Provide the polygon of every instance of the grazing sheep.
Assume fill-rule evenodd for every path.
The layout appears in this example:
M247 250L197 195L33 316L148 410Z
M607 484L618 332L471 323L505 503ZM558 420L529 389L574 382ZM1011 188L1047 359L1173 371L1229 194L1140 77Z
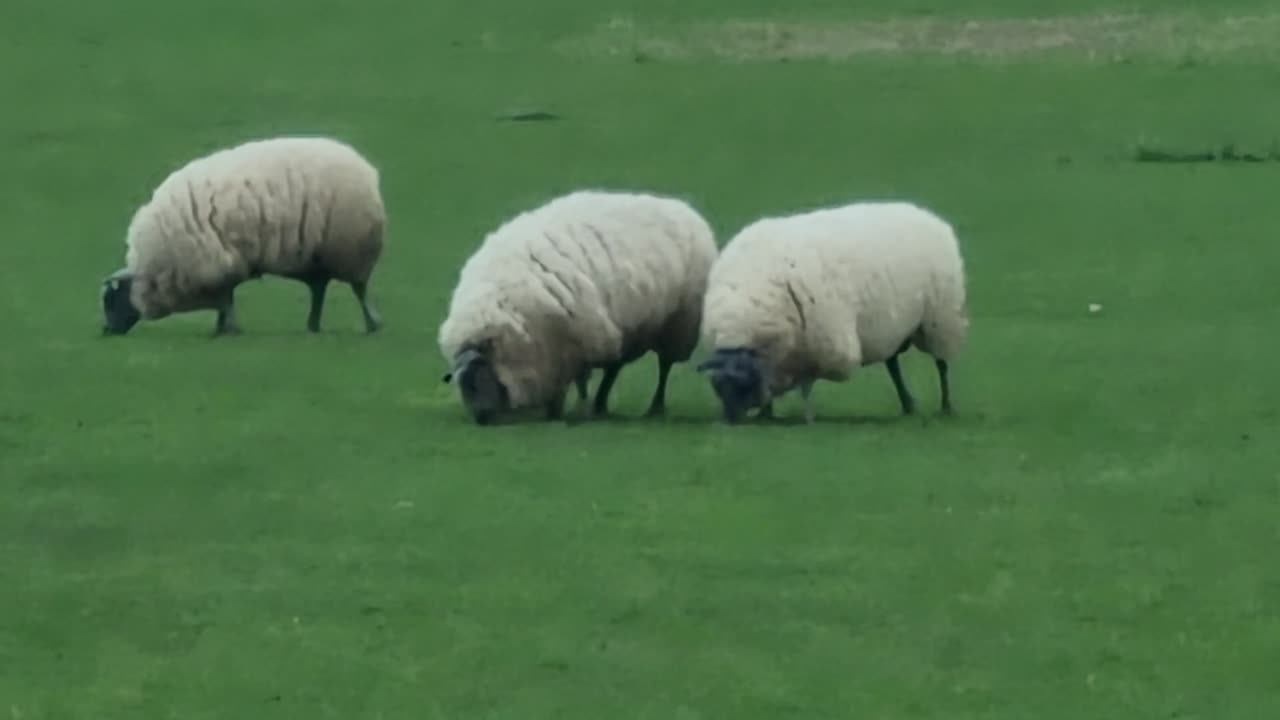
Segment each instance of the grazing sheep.
M789 216L762 219L746 227L725 246L711 272L705 301L703 334L714 354L697 368L708 373L727 420L736 423L748 410L759 407L761 417L772 417L772 400L798 386L805 401L805 421L814 422L811 394L815 380L846 381L855 367L885 362L905 414L913 413L915 404L899 371L898 356L913 345L935 358L941 389L943 413L951 413L947 363L963 348L968 330L964 268L953 228L930 212L907 202L865 202Z
M541 406L550 419L562 415L566 388L574 382L585 411L587 383L593 367L605 372L595 397L594 414L607 414L608 395L622 368L653 350L658 356L660 377L647 414L663 415L668 374L674 363L687 361L697 345L707 273L718 252L711 227L695 210L680 200L646 194L579 190L511 219L491 233L464 265L438 336L440 350L451 366L443 381L456 380L463 400L477 423L488 424L504 411Z
M361 305L367 332L377 331L382 323L367 299L367 283L382 253L386 217L377 170L351 146L328 138L284 137L249 142L198 158L173 172L156 188L150 200L136 211L128 228L126 267L106 278L103 289L104 334L124 335L141 319L159 319L175 313L209 309L217 310L216 334L240 332L234 316L234 290L242 281L270 274L298 280L309 286L312 301L306 328L318 333L327 285L331 279L349 283Z

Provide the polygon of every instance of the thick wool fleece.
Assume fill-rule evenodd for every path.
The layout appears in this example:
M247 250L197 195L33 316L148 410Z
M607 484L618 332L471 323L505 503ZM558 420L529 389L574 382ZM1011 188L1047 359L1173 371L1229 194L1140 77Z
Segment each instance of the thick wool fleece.
M126 263L134 279L131 298L145 318L159 318L171 313L210 307L218 293L247 279L265 274L295 276L320 270L341 281L367 282L382 252L386 217L377 170L351 146L328 138L289 137L252 141L194 160L172 173L156 188L150 201L137 210L128 229Z
M687 361L697 344L707 275L717 251L710 225L686 203L675 199L635 193L580 190L515 217L487 236L479 249L466 261L438 336L441 352L449 362L463 349L491 341L497 376L507 389L513 408L539 405L560 394L583 368L633 360L651 350L676 362Z
M704 338L712 348L752 347L761 352L770 371L772 393L780 394L809 379L845 381L856 367L883 361L897 353L907 339L938 359L949 360L963 348L968 329L964 268L953 228L931 212L906 202L867 202L784 217L764 218L746 227L725 246L710 274L704 309Z

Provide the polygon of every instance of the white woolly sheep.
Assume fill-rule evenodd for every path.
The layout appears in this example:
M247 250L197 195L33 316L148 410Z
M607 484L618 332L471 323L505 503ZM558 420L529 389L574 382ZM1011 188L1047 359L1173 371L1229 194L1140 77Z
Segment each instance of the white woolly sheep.
M806 422L815 421L811 393L816 379L844 382L856 367L885 362L905 415L914 412L915 403L901 376L897 357L913 345L934 357L940 381L942 412L951 413L947 365L965 345L968 329L964 268L956 237L951 226L932 213L908 202L865 202L782 217L765 218L748 225L725 246L710 273L705 299L703 336L714 352L697 370L708 373L727 420L736 423L749 410L759 407L759 417L772 417L772 400L798 386L804 399Z
M307 329L318 333L328 281L348 282L360 304L367 332L376 332L382 323L367 297L367 284L383 250L386 217L377 170L353 148L341 142L323 137L282 137L247 142L200 157L171 173L155 190L150 200L136 211L128 228L126 266L106 279L103 287L104 334L124 335L141 319L159 319L175 313L209 309L217 311L215 334L240 332L234 316L234 289L244 281L271 274L300 281L310 287L311 304Z
M446 383L456 379L463 401L477 423L487 424L506 411L541 406L549 418L561 417L568 384L576 382L582 412L607 415L608 396L622 368L653 350L659 361L658 383L648 409L650 417L664 414L667 378L673 363L688 361L697 345L707 275L717 251L711 227L696 211L682 200L645 194L607 191L580 191L565 195L513 218L489 234L463 267L438 337L440 349L452 369L442 377ZM587 384L593 367L605 370L592 409L586 408Z

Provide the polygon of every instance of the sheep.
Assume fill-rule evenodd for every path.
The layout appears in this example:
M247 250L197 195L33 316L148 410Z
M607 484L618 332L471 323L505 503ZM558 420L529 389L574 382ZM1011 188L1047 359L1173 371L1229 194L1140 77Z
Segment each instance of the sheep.
M542 407L548 419L561 418L568 384L576 383L581 414L599 416L608 415L608 396L622 368L653 350L659 362L658 382L647 411L649 417L663 416L668 375L674 363L688 361L697 345L707 275L718 251L711 226L689 205L679 199L635 192L581 189L514 217L488 234L462 268L437 339L450 370L443 375L444 383L456 382L463 402L477 424L488 425L508 411ZM593 407L587 408L587 386L592 369L604 369Z
M103 280L104 335L125 335L141 319L157 320L175 313L211 309L217 312L214 335L240 333L234 312L234 289L245 280L274 275L301 281L310 289L311 305L306 327L317 333L329 280L348 282L360 304L367 333L377 332L383 323L366 296L369 279L383 251L386 216L377 170L350 145L325 137L280 137L251 141L200 157L172 172L134 214L127 231L126 266Z
M798 387L804 402L805 422L815 422L811 391L816 380L845 382L856 367L884 362L905 415L915 412L915 403L902 378L898 357L912 345L934 357L941 388L941 411L952 414L947 365L965 345L969 327L963 262L952 226L928 210L904 201L857 203L757 221L742 229L722 250L710 273L705 299L703 336L713 354L696 368L707 375L727 421L736 424L750 409L759 408L757 418L773 418L772 400Z

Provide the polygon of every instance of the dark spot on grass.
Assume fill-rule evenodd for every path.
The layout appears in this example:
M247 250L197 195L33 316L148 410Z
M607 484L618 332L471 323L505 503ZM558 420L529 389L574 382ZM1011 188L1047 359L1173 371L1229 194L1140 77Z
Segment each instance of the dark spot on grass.
M1215 498L1203 493L1196 493L1192 495L1192 502L1197 508L1206 509L1210 509L1220 505L1220 502Z
M1280 146L1274 145L1266 151L1248 151L1237 148L1234 143L1226 143L1217 148L1195 149L1165 148L1139 143L1134 148L1131 154L1131 161L1138 163L1190 164L1203 163L1261 163L1280 162Z
M551 121L560 119L559 115L547 111L539 110L529 110L525 111L520 111L503 114L497 117L497 121L518 122L540 122Z
M611 617L609 622L614 625L624 624L640 617L642 612L638 604L632 603L621 611Z
M25 425L30 424L34 417L31 413L17 412L0 413L0 424Z

